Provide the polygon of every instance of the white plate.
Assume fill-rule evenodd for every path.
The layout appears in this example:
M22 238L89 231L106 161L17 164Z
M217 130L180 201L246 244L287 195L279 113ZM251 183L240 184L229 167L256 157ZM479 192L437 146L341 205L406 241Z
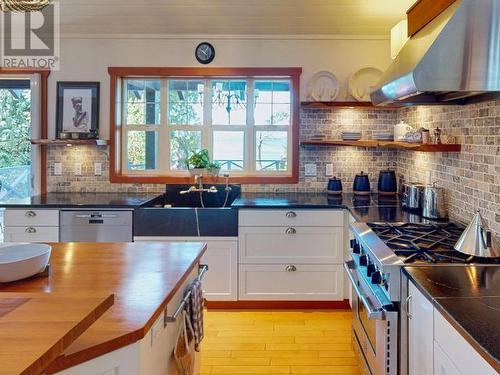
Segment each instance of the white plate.
M330 72L326 71L321 71L313 75L309 81L307 87L307 99L315 101L324 101L326 102L335 100L339 93L339 86L338 81L334 74Z
M10 282L30 277L44 270L48 263L51 252L51 246L45 244L29 243L2 243L0 246L0 282Z
M383 72L376 68L371 67L367 67L359 70L353 73L350 77L348 83L348 90L351 96L355 98L358 101L371 101L370 97L370 93L373 86L375 86L382 76Z

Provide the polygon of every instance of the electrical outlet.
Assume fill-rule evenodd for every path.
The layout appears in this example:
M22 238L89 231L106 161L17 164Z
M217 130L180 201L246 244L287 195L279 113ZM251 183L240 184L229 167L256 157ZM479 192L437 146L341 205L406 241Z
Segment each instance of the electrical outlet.
M305 176L312 177L317 176L317 168L316 164L312 163L308 164L305 164Z
M327 165L326 163L325 172L325 176L332 177L333 175L333 165L332 163L328 163Z
M83 175L82 174L82 164L80 163L78 163L74 165L74 175L79 176Z
M98 162L94 163L94 175L97 176L103 175L102 174L102 163L96 163Z
M54 163L53 168L54 168L53 172L55 176L61 176L62 174L62 163Z

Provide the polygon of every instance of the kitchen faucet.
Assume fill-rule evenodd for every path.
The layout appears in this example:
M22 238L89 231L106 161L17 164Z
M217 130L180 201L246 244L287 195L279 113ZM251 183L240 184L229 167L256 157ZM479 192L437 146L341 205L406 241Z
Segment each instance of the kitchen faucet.
M203 186L203 176L201 175L195 175L194 178L195 181L195 185L193 185L187 190L183 190L178 193L182 195L197 192L201 193L205 192L210 193L217 193L218 191L216 187L214 186L209 187L211 188L205 189Z

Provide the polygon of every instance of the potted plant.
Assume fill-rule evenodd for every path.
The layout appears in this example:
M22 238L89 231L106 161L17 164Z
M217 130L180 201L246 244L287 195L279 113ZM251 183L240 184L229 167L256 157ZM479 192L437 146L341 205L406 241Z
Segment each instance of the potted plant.
M192 176L195 175L206 175L217 176L219 172L220 168L220 164L216 162L210 160L209 153L207 149L203 149L193 153L186 161L189 172Z

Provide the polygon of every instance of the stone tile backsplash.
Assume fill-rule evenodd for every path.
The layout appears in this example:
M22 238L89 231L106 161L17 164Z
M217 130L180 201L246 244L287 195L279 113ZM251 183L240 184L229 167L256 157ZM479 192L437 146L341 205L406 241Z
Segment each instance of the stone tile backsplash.
M379 171L383 169L394 169L408 181L424 181L427 170L431 172L433 181L446 188L450 217L465 223L469 221L476 209L480 209L491 228L500 235L500 100L464 106L423 106L397 109L365 109L335 108L319 109L301 108L300 139L307 139L312 136L320 135L339 140L341 131L361 131L363 138L372 138L374 132L392 132L395 124L402 120L417 128L423 126L433 131L437 126L442 129L443 138L451 137L463 145L461 153L429 153L348 147L300 146L300 180L298 184L282 185L243 185L243 191L288 192L325 192L329 176L324 172L328 163L333 164L333 174L343 180L344 189L351 192L354 175L362 171L369 174L373 189L375 190ZM48 147L48 191L103 192L107 191L164 192L164 185L144 184L113 184L109 182L109 151L107 147L82 146L78 147ZM315 163L317 167L317 177L305 177L304 172L306 163ZM53 165L56 161L63 163L63 176L53 175ZM94 162L102 162L102 176L94 176ZM82 163L82 176L75 176L72 169L75 163Z

